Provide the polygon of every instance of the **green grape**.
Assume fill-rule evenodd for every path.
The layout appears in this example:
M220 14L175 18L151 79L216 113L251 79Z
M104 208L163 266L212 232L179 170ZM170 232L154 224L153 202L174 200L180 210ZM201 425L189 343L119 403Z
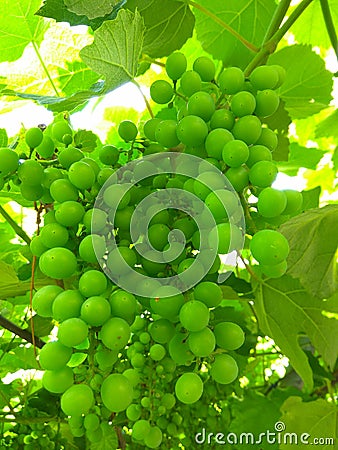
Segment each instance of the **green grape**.
M212 190L213 191L218 190L224 188L225 183L223 177L219 175L212 171L207 171L203 172L203 167L201 167L202 172L194 181L194 192L200 199L205 200Z
M278 72L274 67L270 66L257 66L252 72L250 76L250 81L255 89L260 90L271 89L275 89L278 84L279 80L279 76Z
M133 388L128 379L124 375L120 374L110 374L103 382L101 388L101 396L104 406L108 409L113 412L120 412L125 410L131 404L133 397Z
M59 247L63 247L67 242L69 238L69 234L67 229L63 226L57 223L51 223L46 225L41 229L40 236L42 242L46 247L50 248Z
M282 234L277 231L273 230L261 230L254 234L250 243L250 250L254 258L261 264L270 266L271 265L279 264L280 263L287 258L289 251L289 245L287 240Z
M231 130L235 122L235 118L232 112L226 109L217 109L213 114L210 119L210 127L211 129L224 128L230 130Z
M287 268L287 262L288 261L284 260L283 261L277 264L271 265L264 265L260 264L260 268L265 275L270 278L279 278L283 276L286 272Z
M95 234L101 231L105 228L107 221L107 213L104 211L98 208L94 208L87 210L83 216L82 221L87 230Z
M182 231L186 239L188 240L190 239L197 228L197 226L195 222L192 218L188 217L184 217L176 220L173 222L172 227L173 229L177 229Z
M134 368L139 369L143 368L145 365L146 360L145 359L144 355L140 353L135 353L131 358L130 362Z
M8 148L0 148L0 177L4 177L17 170L19 165L19 158L18 154L14 151Z
M171 340L175 333L175 329L173 324L168 320L163 318L160 318L150 323L149 330L152 339L157 343L163 344L167 343Z
M123 319L118 317L114 317L110 319L102 326L100 334L103 344L108 348L112 350L120 350L125 347L130 337L130 327L127 322Z
M36 201L41 199L44 193L43 189L41 185L36 185L32 186L25 183L21 183L20 188L21 195L22 195L24 199L31 201Z
M94 171L90 165L82 161L77 161L70 166L68 173L70 182L76 187L80 189L88 189L92 187L95 181L96 177Z
M255 143L261 145L265 146L272 152L277 148L278 142L278 138L275 132L269 128L262 128L260 137L259 138Z
M103 349L99 351L96 351L95 355L95 359L98 364L100 369L103 370L110 369L115 363L118 359L118 352L114 352L110 350L106 349ZM103 380L100 380L100 387L101 385Z
M150 299L150 304L151 308L154 313L159 315L163 318L173 320L177 317L180 309L184 302L184 298L182 294L179 290L172 286L162 286L156 290L155 297Z
M241 117L252 114L255 110L256 106L256 100L253 94L246 91L242 91L237 93L232 97L230 105L231 105L231 110L236 117Z
M119 158L119 149L112 145L105 145L99 149L99 158L102 163L108 165L113 165L117 163Z
M165 147L169 147L168 148L177 146L181 142L176 133L177 124L175 120L162 120L157 127L155 131L155 135L156 141Z
M222 128L217 128L210 131L205 141L205 148L208 155L210 157L220 160L222 159L222 151L225 145L229 142L233 140L234 138L232 134L229 130Z
M59 342L67 347L74 347L80 344L87 338L88 334L88 326L84 321L79 318L69 318L59 324L58 333L57 335Z
M205 199L205 204L208 208L214 217L217 223L222 221L227 218L229 218L238 210L239 206L239 200L233 192L223 189L215 190L208 195Z
M301 211L302 206L303 202L303 197L301 193L297 191L293 190L285 190L283 191L286 196L287 200L286 208L284 209L283 214L290 215L294 214Z
M176 402L175 396L171 393L165 393L161 398L161 405L162 405L168 410L173 408Z
M244 141L248 145L257 143L256 142L259 138L261 134L262 126L261 128L261 123L258 117L250 115L248 115L239 118L232 129L232 133L236 139Z
M44 173L43 168L40 163L34 160L26 160L19 166L18 171L18 176L22 183L28 186L33 186L40 185L42 181Z
M222 159L228 166L236 168L241 166L242 164L246 162L249 156L249 149L247 145L244 141L236 140L238 139L227 142L224 146L222 152Z
M263 160L268 161L272 161L272 156L271 152L268 147L265 146L260 144L256 144L254 145L249 147L249 156L245 163L250 168L256 163Z
M173 96L174 92L172 85L168 82L164 80L157 80L151 84L150 89L150 95L153 101L158 104L164 104L169 103Z
M221 288L217 284L212 282L207 281L205 282L201 282L195 286L193 291L195 299L199 301L204 303L208 308L213 308L218 306L221 302L223 298L222 292Z
M188 372L179 377L175 384L175 393L178 400L185 404L192 404L196 402L201 398L203 391L203 383L200 377L196 373Z
M75 147L71 146L70 146L66 148L65 148L59 152L58 157L58 159L60 163L64 168L69 169L72 164L81 160L85 157L82 151Z
M136 404L132 404L128 406L126 410L126 415L129 420L134 422L138 420L141 416L141 409L140 405Z
M66 366L62 368L57 370L46 370L42 378L42 384L44 388L50 392L60 394L64 392L73 385L74 381L73 370L69 367Z
M69 124L66 120L60 120L58 121L52 125L52 134L53 138L57 140L58 142L63 143L63 137L66 135L72 135L72 130Z
M130 202L131 198L130 191L126 191L123 185L118 184L114 184L107 187L104 192L103 198L105 203L108 207L120 210L124 209ZM116 202L119 201L119 203Z
M234 382L238 375L238 366L234 358L229 355L225 354L220 354L215 356L215 360L211 365L210 374L213 379L218 383L223 384L228 384Z
M159 361L163 359L166 354L166 350L164 346L160 344L157 343L152 345L149 350L149 355L151 359L155 361Z
M131 121L129 120L125 120L121 122L120 123L118 127L118 133L119 135L124 141L129 142L135 140L136 137L138 132L136 125Z
M249 180L249 173L248 171L245 167L241 166L240 167L230 168L226 171L226 176L228 180L236 192L241 192L244 188L248 186Z
M270 67L276 70L278 74L278 82L274 87L274 89L276 89L281 86L284 82L286 77L286 71L283 66L277 65L271 65Z
M53 319L60 322L73 317L79 317L80 315L81 307L84 301L84 299L78 290L65 290L58 295L55 299L52 306Z
M154 224L149 227L148 232L148 236L150 244L157 250L162 251L165 245L168 244L168 237L170 230L166 225L162 224Z
M201 56L196 59L193 64L193 70L199 74L203 82L209 82L213 80L215 75L215 65L213 61L209 58L205 56Z
M64 225L62 226L68 227L77 226L81 221L85 213L84 207L79 202L71 201L65 201L60 205L55 214L55 218L59 224Z
M284 192L270 187L267 187L261 191L258 197L258 201L257 206L258 211L263 217L270 218L276 217L283 213L286 207L287 203L287 198Z
M227 254L236 249L236 250L240 248L242 243L243 237L241 230L235 225L228 222L217 224L216 226L212 231L209 236L209 244L211 248L215 248L217 244L217 236L218 238L218 245L217 249L219 254Z
M195 356L200 357L205 357L210 355L214 351L216 343L215 337L213 333L208 327L196 332L192 332L189 334L188 343L190 349Z
M47 276L57 279L62 279L71 277L75 273L77 266L77 261L75 255L69 250L65 248L60 247L56 247L46 251L40 258L39 263L40 270Z
M49 189L51 185L55 180L64 178L63 177L63 175L60 169L53 167L48 167L44 169L44 172L42 182L43 187Z
M54 153L55 149L55 145L53 140L48 136L43 134L43 138L41 142L36 148L37 153L44 159L48 159L52 157Z
M78 191L74 185L70 181L66 179L57 179L51 183L50 188L50 192L53 199L58 202L61 203L65 201L75 201L78 199L79 195Z
M177 136L179 140L184 144L188 146L199 146L203 144L208 134L208 128L204 120L197 116L189 115L180 120L177 126Z
M62 139L62 142L67 146L68 146L72 143L73 139L73 136L70 134L65 134Z
M277 111L279 104L279 98L278 94L274 91L270 89L265 89L267 90L259 91L256 95L256 107L254 112L257 116L264 117L268 117L272 115Z
M94 404L94 397L92 389L88 385L84 384L75 384L68 389L62 394L61 399L61 408L67 416L79 416L83 414L87 414Z
M210 314L207 306L203 303L199 301L195 300L191 300L185 303L184 303L180 310L179 315L180 321L183 327L190 331L199 331L206 327L209 321Z
M48 250L48 247L47 247L43 244L40 236L36 236L32 238L30 245L30 249L33 255L39 257L46 251Z
M276 178L278 171L277 166L271 161L259 161L253 165L250 169L249 174L249 179L252 185L262 188L269 187L273 182Z
M215 103L212 97L206 92L202 91L198 91L191 96L188 101L187 106L187 110L189 115L197 116L202 118L205 122L209 121L215 111Z
M42 369L47 370L59 370L66 366L70 359L72 355L72 349L63 345L58 341L53 341L45 344L40 351L39 356L39 362Z
M156 140L155 133L157 126L160 124L161 120L162 119L157 118L153 118L151 119L150 119L146 122L145 123L143 127L143 131L146 138L147 138L151 141L155 141Z
M92 263L96 263L98 259L102 258L105 253L106 249L106 244L104 236L102 236L95 234L90 234L83 238L79 246L79 255L84 261Z
M103 325L110 317L111 313L110 303L104 297L98 296L93 296L85 300L81 308L81 318L88 324L95 327Z
M38 147L41 143L43 139L43 133L41 129L37 127L33 127L33 128L28 129L25 134L25 140L27 144L30 148L34 148Z
M143 332L139 335L139 339L141 343L146 345L147 344L150 342L151 338L150 334L147 332Z
M233 95L242 90L244 83L245 78L243 72L240 68L236 67L229 67L222 71L218 79L218 83L223 94Z
M184 95L188 97L201 90L202 84L201 76L196 71L190 70L185 72L182 76L180 80L180 86Z
M235 350L239 348L243 345L245 338L244 333L240 326L235 323L231 322L220 322L215 326L214 330L214 334L216 338L216 342L219 347L226 350Z
M100 420L97 414L92 413L85 415L83 424L86 430L93 431L99 428L100 424Z
M142 419L140 419L133 424L132 429L132 437L137 440L139 441L143 441L149 432L150 430L150 425L149 421Z
M106 167L106 168L101 169L97 176L97 180L100 186L103 186L106 181L113 175L114 171L114 169Z
M60 286L52 285L48 285L39 289L34 295L32 299L32 304L33 308L39 316L44 317L52 317L52 306L55 299L63 290Z
M100 295L106 291L107 287L107 279L105 275L101 272L97 270L89 270L82 274L79 280L79 290L82 295L88 298L89 297Z
M145 445L149 448L154 449L158 449L161 444L163 438L161 429L157 426L153 426L146 435L144 439Z
M181 78L187 67L187 60L184 54L180 52L175 52L168 56L165 66L166 72L169 77L170 78L175 81Z
M50 223L54 223L56 222L55 217L55 210L51 210L47 212L46 212L43 217L44 221L44 226Z
M133 323L135 316L137 308L137 302L135 297L132 293L119 289L111 294L109 301L111 308L111 312L113 316L119 317L125 320L129 324Z

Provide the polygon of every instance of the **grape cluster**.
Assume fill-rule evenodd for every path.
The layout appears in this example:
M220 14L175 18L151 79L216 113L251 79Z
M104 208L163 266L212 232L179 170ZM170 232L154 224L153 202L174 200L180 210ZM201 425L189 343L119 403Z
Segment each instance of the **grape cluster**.
M57 325L57 340L46 343L39 353L39 363L44 372L42 383L46 390L61 397L61 408L75 437L85 436L90 443L100 442L107 426L120 418L125 424L125 438L141 448L159 448L164 440L171 441L174 449L183 433L182 426L189 427L188 410L192 404L199 409L203 398L210 399L216 389L233 383L239 376L236 351L244 344L245 336L242 327L231 321L217 320L217 312L223 301L223 292L217 281L221 265L219 254L240 253L245 231L239 219L238 209L244 208L255 225L249 247L264 276L279 277L285 273L289 246L283 235L273 229L278 220L300 212L303 196L294 190L279 191L271 187L279 171L271 156L279 143L276 134L264 124L264 119L274 114L280 105L276 90L283 82L286 73L281 66L258 66L247 79L238 67L226 67L217 77L214 62L206 57L197 58L188 71L186 57L178 51L167 58L166 72L170 80L157 80L150 87L151 99L159 105L167 105L159 116L146 121L141 134L133 121L125 120L118 125L119 138L130 145L127 158L139 157L131 170L123 171L123 180L134 185L126 193L114 177L121 165L123 150L113 145L98 145L95 157L87 156L78 144L68 120L59 117L43 131L39 126L27 130L25 138L30 153L23 158L10 148L0 149L0 179L3 185L18 186L24 199L40 203L44 211L44 223L30 245L31 252L38 260L39 271L57 282L38 289L33 296L33 308L39 316L53 319ZM218 235L216 254L207 267L201 263L194 266L199 282L185 292L159 283L162 278L183 274L193 266L205 240L201 230L183 207L157 209L148 205L143 211L148 224L147 235L151 248L144 253L144 242L135 246L131 228L132 217L143 200L153 193L164 192L175 187L197 198L196 207L207 208L214 220L214 226L208 238L208 251L214 247L213 236ZM170 151L197 157L201 160L193 176L163 173L154 163L140 156L163 155ZM145 281L142 295L117 285L125 270L117 255L136 273L148 276L153 282ZM169 239L174 230L179 230L185 240L178 254ZM222 414L212 408L205 413L211 424ZM157 258L158 253L174 252L170 260ZM38 438L27 434L25 445L29 447ZM139 221L136 227L136 241L143 236ZM224 184L222 173L233 187ZM37 437L47 440L48 434ZM154 175L144 176L153 169Z

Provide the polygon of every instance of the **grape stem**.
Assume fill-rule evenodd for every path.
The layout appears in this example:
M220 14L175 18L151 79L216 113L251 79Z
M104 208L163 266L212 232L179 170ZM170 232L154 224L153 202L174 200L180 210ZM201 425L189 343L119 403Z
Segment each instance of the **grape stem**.
M126 449L126 442L124 436L123 436L121 427L116 426L114 427L118 438L119 449L124 450Z
M142 91L141 87L135 79L132 80L133 83L138 89L143 98L144 101L147 109L152 119L153 117L154 119L154 114L152 110L149 102L147 98Z
M212 20L220 25L232 35L236 38L246 47L250 50L257 53L261 50L252 43L247 40L235 30L213 13L192 0L187 0L187 2L186 3L195 8L199 10L203 13L211 18Z
M328 2L328 0L320 0L321 8L326 27L329 38L334 51L338 61L338 41L336 32L331 13L330 8Z
M29 246L31 241L31 240L24 230L19 226L5 210L0 204L0 213L9 224L18 236L22 238Z
M245 76L248 77L255 68L265 62L269 55L275 51L278 44L283 37L290 28L299 17L311 3L314 0L303 0L295 9L286 21L273 35L270 39L263 44L261 49L248 65L244 72Z
M35 346L41 349L45 344L41 339L36 336L34 336L34 342L33 343L32 335L28 330L24 330L19 327L15 324L4 317L0 314L0 326L20 337L24 340L34 345L35 341Z
M283 20L290 5L291 1L292 0L281 0L277 7L266 32L265 36L263 40L263 44L265 44L278 30Z

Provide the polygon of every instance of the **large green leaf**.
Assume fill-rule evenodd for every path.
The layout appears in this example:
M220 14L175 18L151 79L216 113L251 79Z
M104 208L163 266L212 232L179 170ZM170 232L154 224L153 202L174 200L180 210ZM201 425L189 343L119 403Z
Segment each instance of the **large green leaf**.
M65 5L68 10L78 15L84 15L91 19L104 16L111 13L113 8L112 1L110 0L64 0Z
M293 450L294 448L307 449L315 444L314 439L318 439L322 438L327 439L331 439L330 441L326 440L326 445L324 444L325 440L320 446L321 449L326 450L333 449L338 441L338 432L337 428L338 414L337 406L322 399L318 399L310 402L303 402L301 397L289 397L284 403L281 408L283 414L281 420L285 426L285 433L295 433L298 438L298 445L290 443L290 439L281 443L280 450ZM301 437L309 442L301 442ZM285 436L284 432L281 437Z
M174 0L128 0L126 7L133 11L138 10L143 17L146 30L144 41L143 52L152 57L159 57L166 56L178 49L185 43L188 38L192 36L195 21L194 16L186 3Z
M327 32L321 9L320 1L313 1L301 15L292 27L291 31L295 36L297 42L320 47L323 49L328 49L332 46ZM338 24L338 0L328 0L328 2L334 23Z
M336 337L338 333L338 320L323 315L323 310L330 312L327 304L319 299L312 296L300 285L299 281L288 276L283 276L282 278L259 283L256 287L256 298L254 307L258 318L259 325L263 333L272 338L281 350L289 359L292 366L301 377L310 391L313 387L312 371L305 353L302 349L298 340L301 334L306 334L327 365L332 369L335 364L338 354L338 341Z
M326 298L330 297L337 291L338 287L337 253L338 247L338 235L337 231L338 219L338 205L329 205L322 208L313 209L292 218L281 226L280 230L288 240L290 247L290 253L288 259L288 272L291 276L299 278L304 287L313 295L320 298Z
M245 47L238 39L231 34L220 24L214 19L220 19L236 31L247 40L259 48L262 42L271 19L276 7L275 0L226 0L214 0L211 2L208 0L198 0L197 2L200 6L214 15L214 18L205 13L195 8L197 38L201 41L204 49L208 52L216 59L222 60L227 65L234 65L244 68L254 56L254 52Z
M324 60L314 52L312 51L310 46L302 45L293 45L284 48L269 57L269 64L278 64L284 67L287 73L285 81L279 90L281 97L285 103L285 106L292 119L301 119L317 113L328 106L331 100L332 82L332 74L326 70Z
M13 61L19 58L22 54L26 46L30 43L34 43L34 45L39 45L49 24L41 18L34 15L35 11L39 8L41 0L2 0L0 11L0 61Z
M136 76L138 67L138 61L141 53L145 29L142 18L138 12L133 13L127 10L121 10L115 20L105 22L94 34L94 42L90 45L85 47L81 50L80 55L84 62L94 70L105 77L105 92L112 90L125 83L131 80Z
M90 20L87 16L83 15L78 15L68 10L65 4L64 0L45 0L42 6L36 14L41 16L55 19L58 22L68 22L71 26L82 25L88 25L94 30L100 27L105 20L112 20L116 17L118 12L126 2L126 0L122 0L115 5L110 13L102 17L98 17Z
M279 166L284 173L290 176L296 176L300 167L316 170L315 169L318 163L322 158L325 153L317 148L309 148L300 146L298 143L294 142L289 145L290 150L288 162L279 164Z

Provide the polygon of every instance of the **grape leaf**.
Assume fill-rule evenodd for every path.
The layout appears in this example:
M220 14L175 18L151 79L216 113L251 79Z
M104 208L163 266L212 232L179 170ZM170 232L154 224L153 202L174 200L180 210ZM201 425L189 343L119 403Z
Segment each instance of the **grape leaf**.
M112 21L106 21L94 34L94 42L90 45L85 47L80 51L80 55L84 62L94 70L104 76L106 81L104 91L108 92L133 79L136 75L138 67L138 62L142 47L145 29L142 18L138 12L133 13L122 9L118 14L116 19Z
M78 15L84 15L91 19L104 16L111 13L113 8L112 2L109 0L64 0L65 5L68 10Z
M289 131L289 127L291 120L287 110L285 109L285 105L283 101L280 102L278 109L272 116L264 119L264 123L268 124L268 127L276 132L278 139L278 146L274 151L272 155L275 161L287 161L289 152L289 141L288 137Z
M314 52L312 51L310 46L300 45L294 45L283 48L269 57L269 64L278 64L284 67L287 73L285 81L279 89L279 92L292 119L301 119L317 113L328 106L331 100L332 80L332 74L326 70L324 60Z
M338 117L338 109L334 110L332 114L330 115L316 126L315 133L316 138L329 137L331 137L338 138L338 131L337 127Z
M290 176L296 176L300 167L316 170L315 169L318 163L322 158L325 153L317 148L309 148L300 146L298 143L294 142L290 144L290 151L289 155L288 162L279 164L280 169L286 174Z
M336 231L338 223L338 205L329 205L322 208L313 209L292 218L286 222L281 226L280 231L288 240L290 247L290 253L288 257L288 273L294 277L299 278L304 287L313 295L320 298L327 298L334 294L338 288L338 275L336 258L338 245L338 235Z
M273 339L276 344L289 359L292 366L302 379L310 391L313 387L312 371L307 358L298 341L299 335L306 334L327 365L332 369L338 356L338 341L336 337L338 333L338 320L324 316L322 311L328 309L326 303L310 295L300 284L298 280L285 275L281 278L267 281L263 283L258 283L255 292L256 298L254 306L262 332Z
M174 0L128 0L126 7L132 11L138 10L143 18L146 29L142 51L152 57L161 57L169 55L174 51L181 48L188 38L192 36L195 21L194 16L186 3Z
M116 17L119 10L123 7L127 0L123 0L115 4L110 13L102 17L98 17L91 20L89 20L87 16L82 15L78 15L68 10L63 0L45 0L41 8L37 11L36 15L38 15L54 19L58 22L68 22L71 26L82 25L88 25L94 30L100 27L104 21L108 20L112 20Z
M6 129L2 128L0 130L0 147L6 147L8 144L8 138Z
M326 28L321 9L320 1L314 1L309 5L293 25L291 31L294 35L298 43L309 44L320 47L324 50L331 48L331 43ZM329 6L333 21L333 23L338 23L338 0L328 0ZM289 10L291 12L295 7Z
M101 426L103 433L101 440L93 443L91 445L91 450L115 450L119 448L118 440L117 435L112 425L110 425L107 423L102 423Z
M319 205L319 200L321 192L321 188L322 187L318 186L312 189L302 191L303 201L303 208L302 206L303 211L305 211L313 208L317 208Z
M96 134L89 130L79 130L74 134L74 139L75 145L79 148L84 152L88 152L89 153L93 151L97 146L98 142L98 138Z
M211 2L208 0L198 0L197 3L203 8L227 24L250 42L258 47L261 45L267 29L276 7L275 1L271 0L228 0L225 2L222 0L215 0ZM223 61L225 65L233 65L244 68L254 56L254 52L245 47L238 39L231 34L220 24L207 14L195 8L194 13L196 17L196 25L197 37L201 41L203 48L215 58Z
M308 444L303 442L298 448L307 448L314 443L314 438L327 438L332 439L331 442L327 441L327 445L321 444L321 448L327 450L334 448L334 442L337 442L338 434L337 430L338 412L337 406L322 399L318 399L310 402L303 402L301 397L289 397L283 404L281 408L282 414L281 420L284 424L286 428L286 433L297 433L299 445L302 434L305 439L304 433L308 436ZM281 443L280 450L291 450L295 448L295 444L289 441Z
M42 41L49 24L42 19L34 15L35 11L40 7L40 0L2 0L0 11L0 61L14 61L21 56L25 48L29 43L33 43L38 46Z

